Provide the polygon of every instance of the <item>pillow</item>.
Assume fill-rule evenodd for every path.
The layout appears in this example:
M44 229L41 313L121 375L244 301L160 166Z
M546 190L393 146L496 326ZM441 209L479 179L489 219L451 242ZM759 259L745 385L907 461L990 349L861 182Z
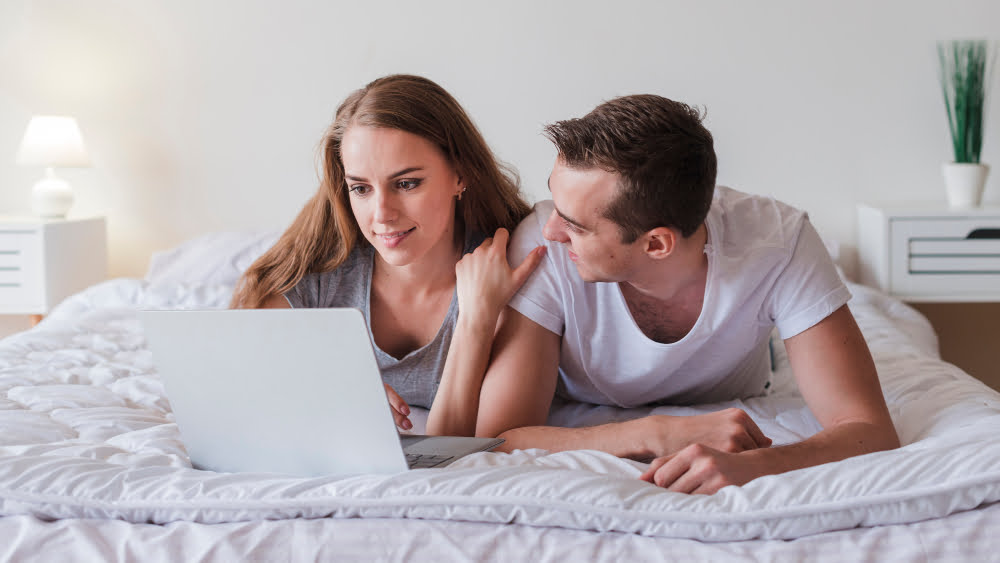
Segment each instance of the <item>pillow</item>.
M257 231L253 232L219 232L206 234L187 241L171 249L153 252L145 279L152 284L166 283L209 284L234 286L242 274L258 257L275 244L280 234L278 231Z

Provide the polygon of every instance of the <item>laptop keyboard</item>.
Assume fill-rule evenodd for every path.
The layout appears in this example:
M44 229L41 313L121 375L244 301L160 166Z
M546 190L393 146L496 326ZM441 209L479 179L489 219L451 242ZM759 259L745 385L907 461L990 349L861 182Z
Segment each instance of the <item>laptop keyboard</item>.
M426 468L435 467L453 459L456 456L447 456L405 453L407 463L411 469Z

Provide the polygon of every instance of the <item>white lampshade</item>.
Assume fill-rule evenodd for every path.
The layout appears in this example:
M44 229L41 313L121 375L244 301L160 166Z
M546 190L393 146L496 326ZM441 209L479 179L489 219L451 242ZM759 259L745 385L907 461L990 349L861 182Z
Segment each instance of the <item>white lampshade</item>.
M32 208L39 217L54 219L64 218L73 203L74 195L69 183L55 175L54 168L61 167L90 167L90 160L85 148L79 128L74 118L62 116L34 116L29 123L16 158L17 164L25 166L46 166L45 176L35 184L32 190Z
M16 158L17 164L27 166L64 167L89 167L91 163L83 142L81 134L75 118L63 116L35 116L30 120Z

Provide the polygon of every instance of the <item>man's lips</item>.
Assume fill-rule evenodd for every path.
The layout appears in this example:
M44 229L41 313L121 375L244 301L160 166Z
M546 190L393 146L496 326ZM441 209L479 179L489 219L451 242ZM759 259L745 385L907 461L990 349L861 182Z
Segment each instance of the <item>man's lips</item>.
M572 261L577 261L578 257L578 255L571 251L567 250L569 256Z

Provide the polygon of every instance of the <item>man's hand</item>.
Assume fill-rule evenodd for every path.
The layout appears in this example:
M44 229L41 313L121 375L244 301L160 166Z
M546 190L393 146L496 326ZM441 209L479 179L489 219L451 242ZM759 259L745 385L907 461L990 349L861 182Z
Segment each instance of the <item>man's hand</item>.
M720 411L701 415L687 416L676 416L654 415L636 421L643 426L640 430L644 444L640 461L662 456L672 455L693 444L699 444L721 452L735 453L770 446L772 441L766 437L753 420L742 409L731 408Z
M654 460L649 469L639 478L671 491L689 494L713 494L723 487L731 485L742 485L766 473L758 470L755 463L745 455L720 451L700 444L693 444L673 455L660 457Z

